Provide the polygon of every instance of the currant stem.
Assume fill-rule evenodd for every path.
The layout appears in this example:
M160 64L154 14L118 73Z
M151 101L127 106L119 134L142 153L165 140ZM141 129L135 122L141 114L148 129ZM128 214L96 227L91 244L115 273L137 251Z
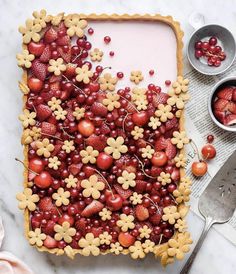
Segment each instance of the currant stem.
M15 161L17 161L21 163L26 169L36 175L40 175L39 174L32 170L28 167L26 166L24 162L17 158L15 158Z

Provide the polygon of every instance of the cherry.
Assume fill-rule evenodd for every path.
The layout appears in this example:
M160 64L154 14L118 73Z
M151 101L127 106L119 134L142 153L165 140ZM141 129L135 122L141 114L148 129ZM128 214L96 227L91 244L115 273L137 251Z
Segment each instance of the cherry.
M217 38L213 36L209 39L209 45L214 46L217 44Z
M83 136L88 137L93 134L93 133L95 129L94 125L90 120L86 119L85 120L81 120L78 125L78 130Z
M34 178L34 181L35 185L39 187L40 188L47 188L52 184L53 180L49 172L45 171L42 171L41 173Z
M111 40L112 39L108 36L105 36L104 38L104 42L107 44L109 44Z
M112 156L107 154L103 152L102 152L98 155L96 163L99 168L103 170L106 170L110 168L113 162L113 158Z
M124 247L128 247L134 244L134 243L136 239L134 236L133 236L128 232L120 232L118 236L118 240L120 244Z
M214 136L210 134L210 135L207 136L207 139L208 143L213 143L214 139Z
M40 158L36 157L31 159L30 158L29 165L29 169L37 173L39 173L43 171L44 167L45 166L43 162Z
M208 169L207 163L203 161L198 161L200 162L193 162L191 168L192 172L195 176L200 177L206 174L206 173Z
M167 163L168 159L168 158L165 152L161 151L157 151L159 152L155 152L152 157L151 160L152 164L155 166L159 167L163 166Z
M90 91L92 92L96 92L100 90L100 84L97 82L90 82L88 88L89 86Z
M112 194L114 195L110 195L106 197L106 202L107 206L111 209L109 210L115 211L119 210L122 206L123 205L123 201L120 195L118 194Z
M135 125L142 126L143 126L147 123L149 118L147 112L143 111L138 112L134 113L132 115L132 121L133 121Z
M27 82L28 86L30 90L36 93L38 93L42 90L43 86L43 81L39 80L39 79L34 77L30 77Z
M40 56L43 52L45 48L45 45L41 42L37 43L32 41L28 44L28 49L30 53L36 56Z
M214 146L210 144L207 144L203 146L201 151L202 155L205 160L210 159L211 159L215 158L216 154L216 150Z

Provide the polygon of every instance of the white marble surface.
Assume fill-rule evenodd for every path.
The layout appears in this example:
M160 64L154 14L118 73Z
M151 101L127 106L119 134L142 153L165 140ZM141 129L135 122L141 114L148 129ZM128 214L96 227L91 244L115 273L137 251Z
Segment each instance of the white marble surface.
M0 164L0 214L3 218L6 230L6 237L4 242L3 249L12 252L27 263L35 272L47 274L84 273L125 273L161 273L178 274L184 262L178 262L164 269L160 265L152 256L148 256L144 261L133 261L127 256L108 256L92 258L83 258L78 256L74 261L61 257L57 257L38 252L28 244L23 235L23 218L21 213L17 208L17 203L15 199L15 194L22 189L21 182L22 178L21 174L22 168L14 162L15 156L22 158L22 149L19 142L21 130L17 117L21 110L21 95L17 87L17 82L21 75L21 71L16 67L15 54L20 50L21 38L17 31L18 25L23 23L28 16L36 9L47 8L50 13L56 13L62 11L68 12L99 13L160 13L164 15L170 14L180 21L185 34L185 42L193 29L187 24L189 15L194 11L199 11L207 17L207 22L216 22L227 26L235 32L236 8L236 0L230 0L207 1L201 0L196 1L192 0L186 1L182 0L162 1L149 0L137 1L128 0L112 1L95 0L91 1L45 0L0 0L0 77ZM236 267L236 248L215 231L212 228L198 256L190 273L195 274L234 274ZM203 225L200 219L191 213L188 218L192 235L194 240L198 238Z

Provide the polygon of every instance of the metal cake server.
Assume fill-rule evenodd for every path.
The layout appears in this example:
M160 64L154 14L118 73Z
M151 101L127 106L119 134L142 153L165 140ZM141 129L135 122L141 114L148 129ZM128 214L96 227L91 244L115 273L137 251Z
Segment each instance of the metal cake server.
M207 187L204 191L199 200L199 209L200 213L204 216L205 220L205 226L201 235L192 253L188 259L180 274L188 274L192 264L208 232L212 225L216 223L220 224L228 222L232 216L236 207L236 150L233 153L213 178Z

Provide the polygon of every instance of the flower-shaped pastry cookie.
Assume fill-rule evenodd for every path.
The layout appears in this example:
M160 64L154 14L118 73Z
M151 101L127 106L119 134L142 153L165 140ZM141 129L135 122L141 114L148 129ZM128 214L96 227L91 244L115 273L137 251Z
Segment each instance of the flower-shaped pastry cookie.
M36 205L35 203L39 201L39 196L37 194L33 194L32 190L29 188L25 188L23 192L24 193L18 193L16 196L16 197L19 202L18 207L22 210L28 208L30 211L34 211L36 209Z
M55 201L56 206L60 207L62 205L68 205L69 203L70 192L68 191L64 191L64 190L61 186L57 191L56 193L53 193L52 197L56 202Z
M63 240L67 243L71 243L72 242L72 238L76 233L76 229L71 227L69 222L66 221L62 223L62 225L57 224L54 226L54 230L56 233L54 237L57 241Z
M130 77L130 81L134 82L135 84L139 84L139 82L143 80L143 76L141 71L131 71Z
M54 111L61 108L60 103L61 105L61 100L56 98L57 97L52 97L50 101L48 101L48 106L52 109L50 110Z
M178 219L174 226L179 232L183 232L186 231L187 227L187 225L186 221L182 219Z
M145 240L144 244L143 242L142 245L143 249L145 253L153 252L155 245L155 243L150 240Z
M55 156L48 159L48 167L54 169L54 170L58 170L59 166L61 165L61 161L59 160L57 156Z
M132 137L133 135L134 140L138 140L139 138L143 138L144 134L143 136L144 129L137 126L136 125L132 131L131 132Z
M51 20L51 24L54 26L58 26L61 22L64 16L64 13L61 13L57 14L58 15L52 17Z
M177 132L179 131L174 131L173 134L173 138L171 138L171 140L172 144L177 145L175 146L179 149L182 149L184 145L189 143L189 139L186 135L186 132L185 131Z
M135 180L136 176L135 173L131 172L130 174L127 170L125 170L121 173L123 174L119 177L118 176L117 182L122 185L122 188L126 190L130 188L128 187L135 187L136 183Z
M67 111L62 109L60 106L58 109L54 111L54 113L56 120L65 120L66 119Z
M41 136L41 128L39 128L35 126L30 129L28 128L24 130L22 136L21 140L22 144L28 145L29 144L34 141L38 140Z
M177 212L177 207L175 206L168 206L163 209L163 213L164 213L162 217L162 218L164 221L168 221L171 225L175 224L176 220L180 218L180 214L181 213Z
M179 155L174 158L174 159L176 166L176 167L180 168L180 167L184 168L186 166L186 162L187 160L184 155L185 154L180 153Z
M111 243L112 237L106 230L104 233L103 231L103 233L99 235L100 243L100 244L104 244L109 245Z
M147 225L145 225L139 229L140 237L141 238L148 238L146 239L150 238L150 235L152 231Z
M66 153L70 153L70 152L75 150L74 142L72 139L71 141L65 140L63 145L62 148L62 149L66 151Z
M131 198L129 198L132 204L135 205L143 203L142 202L142 196L143 198L142 194L137 194L139 193L135 192L129 197Z
M135 87L132 89L131 95L132 101L140 100L145 99L146 99L146 94L147 90L145 88L141 88Z
M34 24L38 24L41 25L42 28L45 28L47 23L50 22L51 19L49 15L48 17L46 10L43 9L41 10L38 12L39 11L34 11L33 14L34 19L35 17L34 22Z
M32 39L35 42L39 42L39 41L41 37L39 33L40 32L42 28L40 24L35 24L34 21L35 20L29 19L27 20L26 21L26 26L21 26L19 27L19 31L23 36L23 40L24 44L28 44Z
M75 120L79 120L84 117L85 112L85 108L81 107L83 108L76 107L73 113L73 116L77 119Z
M130 229L133 229L135 227L134 220L134 216L130 215L127 215L122 213L121 215L120 213L120 220L118 220L116 224L120 227L123 232L127 232L129 228Z
M84 33L84 31L83 29L87 27L87 21L83 19L82 20L78 14L72 14L67 16L66 16L64 21L65 25L68 29L67 30L67 34L71 37L75 35L79 37L83 37Z
M93 72L88 69L90 68L86 65L84 65L80 68L81 67L77 67L75 73L76 71L76 79L78 82L82 82L86 84L88 84L90 82L90 78L93 76Z
M116 138L109 137L107 140L107 145L108 145L104 150L106 153L111 154L113 158L117 160L118 159L121 157L121 153L125 153L129 150L128 149L126 145L124 145L124 138L120 136L115 139Z
M109 111L115 110L113 109L115 108L119 108L120 106L120 101L119 103L120 96L118 94L114 93L108 93L107 92L105 100L104 98L102 104L105 105Z
M102 77L99 78L100 87L102 91L107 91L105 90L113 91L115 90L115 86L118 80L117 77L111 77L113 76L109 73L105 73Z
M82 156L82 162L85 164L89 163L94 164L96 163L96 158L99 154L100 153L96 150L92 148L94 147L90 146L87 146L85 150L81 150L80 153L81 158Z
M36 58L35 57L32 53L31 55L28 50L23 50L22 53L18 53L16 56L18 62L17 63L19 67L21 67L30 68L32 64L31 61L32 61Z
M78 243L79 245L82 249L82 255L87 256L89 256L91 254L95 256L98 256L100 252L99 248L98 247L100 244L100 239L94 237L93 233L87 233L85 236L85 238L81 238Z
M102 220L103 221L110 220L111 218L112 212L106 208L105 207L98 213Z
M38 140L37 140L35 144L37 149L37 151L36 152L38 156L43 156L47 158L49 158L51 155L51 153L54 149L54 145L50 143L49 139L48 138L44 138L42 141Z
M90 51L90 57L92 61L101 61L103 56L103 51L99 50L101 49L95 48L94 50Z
M182 177L180 180L180 185L184 186L186 188L190 188L192 184L190 177Z
M41 233L41 229L40 228L36 228L34 231L30 231L28 232L29 242L32 245L37 245L39 247L43 246L43 242L46 238L46 235L43 233Z
M189 188L185 188L181 183L178 188L179 189L174 190L173 193L174 197L176 197L176 202L179 203L184 202L182 201L187 202L191 199L190 198L191 190Z
M141 154L143 158L146 158L151 159L155 151L150 145L147 145L147 146L141 149L142 154Z
M83 191L82 193L84 197L88 197L92 196L94 200L95 199L99 199L100 195L101 195L100 192L101 191L105 188L105 184L101 181L98 181L98 177L96 175L92 175L88 178L90 179L85 179L81 181L81 187L85 189Z
M185 233L179 233L176 239L171 239L168 241L168 245L169 247L167 251L168 255L172 257L176 257L178 260L182 260L184 257L184 253L185 253L189 252L190 248L190 244L192 243L192 239L190 238L190 234L187 232L183 232Z
M151 117L150 119L150 123L149 121L148 126L155 130L156 129L161 125L160 119L156 117Z
M68 178L65 179L66 187L69 188L75 188L77 185L78 179L74 177L74 176L70 174Z
M160 104L158 106L158 110L156 110L155 115L159 118L161 122L165 122L169 119L172 119L174 116L172 112L171 113L172 107L170 105L166 105Z
M134 102L138 110L146 110L147 109L148 101L145 99L141 99L139 100L135 100Z
M36 122L34 118L36 117L36 113L35 112L31 112L27 109L24 109L23 112L23 114L19 115L19 119L22 123L23 127L26 128L29 126L32 126L36 124Z
M64 64L64 60L61 58L56 59L58 60L50 59L49 61L49 65L48 70L49 72L53 72L54 74L54 75L58 76L61 75L62 72L66 70L66 65Z
M175 94L180 94L182 92L186 93L188 90L189 81L188 79L184 79L182 76L178 76L177 79L177 81L172 84L172 86L175 92Z
M110 248L110 252L116 254L114 255L119 255L123 250L123 248L120 244L119 242L114 242L116 243L111 243Z
M183 109L185 104L183 99L180 97L176 95L171 96L169 99L168 97L167 104L171 106L177 105L175 106L179 109Z
M158 176L157 180L164 186L167 184L171 183L171 175L168 173L166 173L162 171L160 174L160 176Z
M143 251L142 243L139 241L135 241L134 245L130 246L129 248L130 254L133 259L144 258L145 256L144 249Z

